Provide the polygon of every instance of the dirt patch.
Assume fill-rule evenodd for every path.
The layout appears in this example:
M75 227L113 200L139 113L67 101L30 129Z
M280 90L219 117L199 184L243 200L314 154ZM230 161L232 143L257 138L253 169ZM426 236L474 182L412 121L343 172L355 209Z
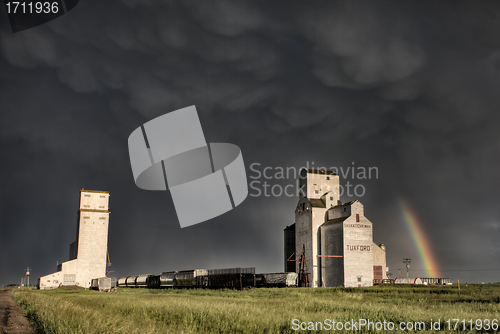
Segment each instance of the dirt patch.
M28 319L24 316L24 312L15 300L12 294L12 289L8 288L9 289L0 289L0 334L35 334L29 323Z

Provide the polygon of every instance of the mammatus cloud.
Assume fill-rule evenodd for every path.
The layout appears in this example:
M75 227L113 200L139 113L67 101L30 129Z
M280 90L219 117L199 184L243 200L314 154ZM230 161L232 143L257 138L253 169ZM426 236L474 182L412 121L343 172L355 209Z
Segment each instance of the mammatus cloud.
M370 88L405 79L425 66L425 54L418 44L407 40L405 33L409 28L402 18L391 17L392 21L389 25L385 17L373 6L360 6L357 1L347 3L330 5L324 10L320 11L315 8L307 11L301 21L306 36L313 44L313 64L312 73L325 84L332 87L363 88Z

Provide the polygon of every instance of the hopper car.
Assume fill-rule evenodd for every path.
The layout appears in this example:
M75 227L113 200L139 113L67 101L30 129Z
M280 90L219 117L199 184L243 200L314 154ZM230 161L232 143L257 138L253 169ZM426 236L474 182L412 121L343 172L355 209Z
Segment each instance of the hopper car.
M224 288L239 289L259 287L290 287L297 286L298 282L298 274L293 272L285 273L255 274L255 268L231 268L229 269L211 269L213 270L199 269L164 272L158 275L151 274L149 275L127 276L118 278L118 287L130 287L135 288L146 287L151 289L170 288L212 288L217 289Z

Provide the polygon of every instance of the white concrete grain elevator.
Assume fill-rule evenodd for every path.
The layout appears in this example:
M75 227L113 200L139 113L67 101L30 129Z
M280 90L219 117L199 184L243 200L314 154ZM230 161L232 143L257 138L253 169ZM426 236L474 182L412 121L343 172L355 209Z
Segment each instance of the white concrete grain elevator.
M80 190L80 203L78 213L76 241L70 245L70 250L69 261L59 263L56 272L39 278L39 289L50 289L59 287L61 285L76 285L88 288L93 278L102 277L106 276L106 262L108 235L109 217L109 192L104 191Z
M298 273L301 286L322 287L344 286L349 287L366 287L382 280L387 272L385 249L384 244L378 245L373 243L372 224L365 216L363 206L358 200L345 203L339 201L339 176L331 171L308 169L302 169L299 178L300 196L295 211L295 224L285 228L285 271L294 271Z

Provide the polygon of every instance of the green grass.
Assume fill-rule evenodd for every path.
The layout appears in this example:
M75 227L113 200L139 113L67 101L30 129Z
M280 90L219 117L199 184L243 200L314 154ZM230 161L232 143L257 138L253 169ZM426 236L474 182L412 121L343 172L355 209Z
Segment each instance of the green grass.
M400 322L424 322L428 330L431 320L441 319L442 333L446 332L443 322L449 319L496 319L500 320L500 285L474 285L462 286L460 298L456 286L380 286L368 288L335 288L255 289L242 291L193 289L189 290L157 290L120 288L115 294L84 290L67 290L63 288L46 291L14 291L14 294L38 333L297 333L292 328L292 319L308 322L321 322L325 319L344 321L367 319L374 322L393 321L396 325Z

